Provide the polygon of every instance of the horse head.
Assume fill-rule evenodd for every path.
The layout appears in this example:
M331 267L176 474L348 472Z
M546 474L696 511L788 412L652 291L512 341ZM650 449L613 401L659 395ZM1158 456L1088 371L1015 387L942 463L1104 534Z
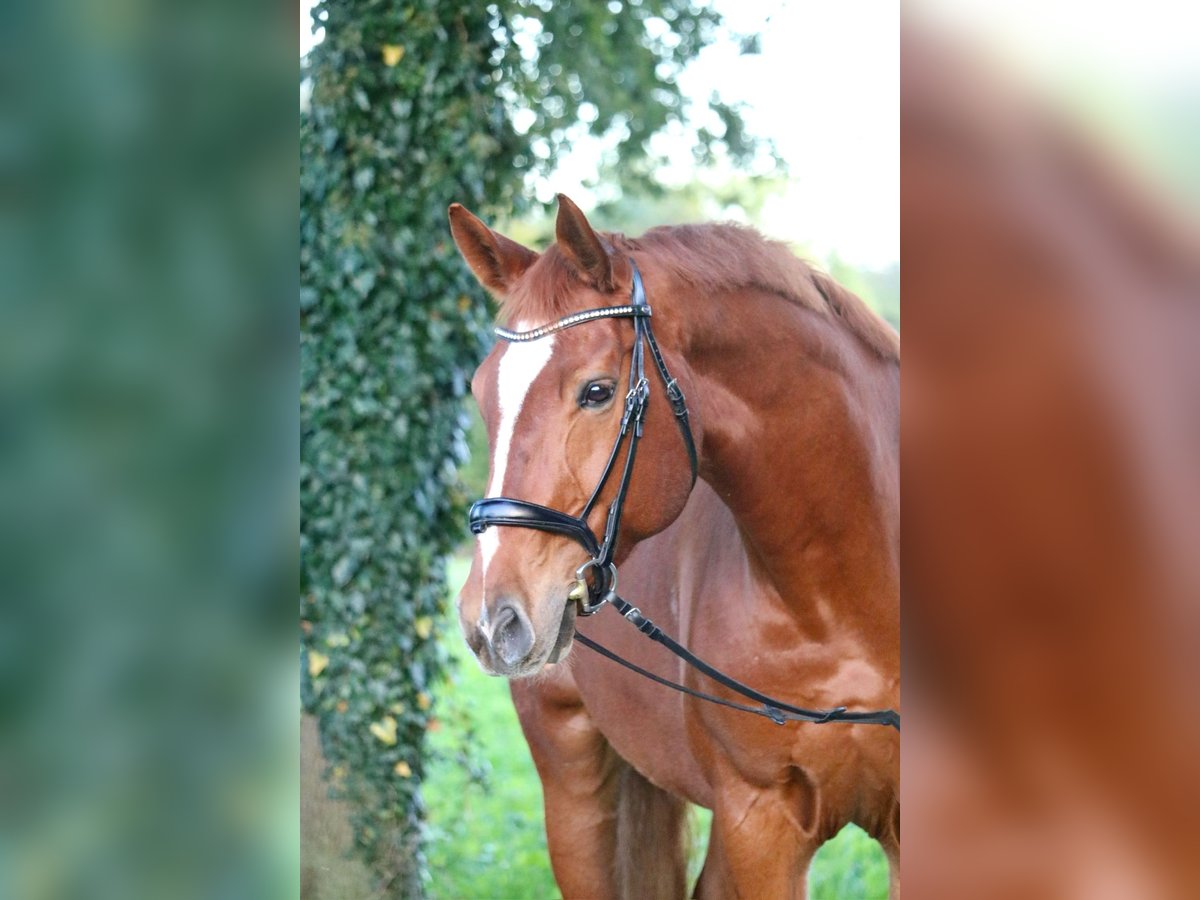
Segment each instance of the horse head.
M623 466L632 444L616 440L628 418L629 399L640 364L634 355L642 332L628 319L609 315L586 319L575 326L498 343L475 372L471 389L487 427L490 461L487 498L521 498L517 501L579 518L601 544L609 509L621 490ZM543 529L493 526L481 529L470 573L457 602L464 636L486 672L512 677L531 675L564 658L572 644L576 606L570 597L581 567L596 556L580 541ZM555 243L541 255L497 233L463 207L453 204L448 212L454 241L475 275L500 303L500 318L512 332L528 332L575 313L628 305L636 274L634 263L592 228L576 205L560 194ZM642 429L613 543L619 561L636 542L662 530L681 513L695 478L687 446L670 420L675 418L661 382L650 377L644 387L656 400L647 403L644 422L625 425ZM671 365L685 389L690 378L681 358L670 353Z

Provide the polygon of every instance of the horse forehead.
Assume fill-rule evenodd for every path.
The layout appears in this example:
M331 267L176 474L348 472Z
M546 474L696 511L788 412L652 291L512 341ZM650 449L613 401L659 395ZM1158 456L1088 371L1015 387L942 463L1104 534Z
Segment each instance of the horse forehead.
M558 335L552 335L532 341L504 344L497 366L497 385L496 398L502 414L510 413L515 415L523 404L533 385L547 368L555 353Z
M528 408L538 402L539 391L534 390L535 384L549 383L549 376L566 370L595 369L597 373L618 364L626 349L611 321L598 321L585 328L576 328L531 341L519 342L500 341L476 371L473 380L473 391L485 416L495 412L500 419L507 412L514 416L523 408ZM521 321L510 327L518 331L534 329L539 323Z
M493 390L489 392L497 430L494 449L495 453L494 462L498 465L502 475L510 446L520 439L520 433L531 429L518 427L518 419L529 423L529 414L538 415L532 408L537 405L535 385L545 381L558 350L558 335L551 335L534 341L506 343L497 348Z
M485 417L490 413L502 414L506 408L511 411L519 408L533 383L545 368L553 351L553 337L544 340L521 343L499 342L476 370L472 379L472 390Z

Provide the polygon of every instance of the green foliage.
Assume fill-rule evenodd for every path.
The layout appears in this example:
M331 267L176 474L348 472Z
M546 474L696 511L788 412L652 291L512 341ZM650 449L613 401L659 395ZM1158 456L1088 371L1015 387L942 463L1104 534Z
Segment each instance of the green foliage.
M717 220L754 221L769 195L784 190L785 182L782 177L732 176L722 173L720 180L696 179L685 184L670 187L660 186L652 192L634 186L598 203L588 216L592 224L602 230L618 230L632 237L658 226L696 223ZM533 209L519 218L503 222L502 229L506 235L531 247L543 247L554 241L556 210ZM621 173L606 170L601 177L608 183L620 183Z
M448 240L445 206L456 200L486 214L519 207L527 173L548 171L579 129L623 135L623 157L635 161L655 131L687 115L674 76L713 34L717 17L682 0L469 3L464 0L324 0L313 12L326 37L308 56L303 71L310 94L301 118L301 581L305 708L317 716L334 786L355 811L355 840L390 895L413 896L423 892L422 799L432 695L447 669L447 654L432 633L444 610L445 557L462 537L465 499L455 468L466 457L464 401L469 373L485 352L490 309ZM718 107L729 149L736 154L746 142L736 114Z
M448 614L439 626L440 640L458 663L439 703L439 727L431 737L430 747L434 755L426 783L429 831L430 897L452 899L494 897L553 897L558 894L550 868L544 828L541 786L511 701L507 682L483 674L461 638L454 614ZM465 579L470 562L458 557L450 562L450 584L457 588ZM471 759L462 755L464 744L473 748Z
M810 866L808 880L808 893L811 900L885 900L889 892L889 868L886 857L880 845L858 826L850 824L844 827L835 838L823 845L814 858Z
M848 265L835 255L828 262L828 270L837 281L866 301L873 309L898 330L900 326L900 270L898 262L881 269L865 269Z
M445 240L444 208L450 198L472 202L513 193L512 179L491 176L491 165L505 172L517 143L504 118L487 117L490 103L477 89L478 73L455 56L464 50L439 36L436 17L415 7L326 2L327 38L311 56L312 102L302 121L301 289L302 517L302 614L306 628L306 708L317 714L334 783L355 811L355 836L367 859L398 896L419 893L420 783L432 690L444 667L445 654L430 637L431 624L443 607L443 560L460 538L464 499L454 468L467 454L462 437L465 371L482 353L487 310ZM456 18L469 47L485 53L491 40L482 15L464 8ZM381 54L406 21L407 65L387 66ZM471 141L494 148L494 163L460 151Z
M489 468L489 460L486 427L474 399L469 399L465 405L469 423L466 434L469 452L468 461L458 470L465 491L469 497L481 497L485 495Z

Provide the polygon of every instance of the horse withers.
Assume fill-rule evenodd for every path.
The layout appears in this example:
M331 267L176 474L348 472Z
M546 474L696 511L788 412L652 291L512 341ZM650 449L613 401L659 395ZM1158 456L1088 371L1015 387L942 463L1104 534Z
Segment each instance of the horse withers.
M489 431L489 498L522 498L485 521L458 605L463 634L486 672L509 677L515 705L543 786L548 844L555 876L565 897L679 897L687 895L684 836L687 801L714 811L707 853L696 896L803 897L807 867L819 846L852 821L880 841L891 863L893 897L899 886L899 734L894 729L842 722L776 722L674 692L574 642L575 630L661 678L723 696L727 691L645 639L612 609L579 618L583 587L607 576L586 567L607 552L625 595L666 632L734 678L788 704L899 709L899 356L897 335L852 294L750 229L728 224L658 228L637 239L595 231L571 200L560 196L555 243L540 255L496 233L458 204L449 208L453 238L476 276L499 301L504 337L477 370L471 386ZM654 365L646 365L640 316L654 323ZM639 292L650 310L629 311ZM661 364L662 378L639 375Z

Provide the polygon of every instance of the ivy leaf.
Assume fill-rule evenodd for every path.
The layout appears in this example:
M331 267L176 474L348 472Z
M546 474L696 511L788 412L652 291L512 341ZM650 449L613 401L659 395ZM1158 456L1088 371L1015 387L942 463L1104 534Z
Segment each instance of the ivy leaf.
M388 746L394 746L397 742L397 724L396 719L390 716L386 716L377 722L372 722L369 727L371 734L375 736L379 741Z
M340 557L334 564L331 573L333 582L336 586L341 587L345 586L353 575L356 563L354 559L348 555Z
M386 44L381 49L382 57L385 64L389 68L394 67L403 59L405 52L405 46Z
M324 654L314 650L308 651L308 670L310 677L317 678L327 667L329 663L329 657Z

